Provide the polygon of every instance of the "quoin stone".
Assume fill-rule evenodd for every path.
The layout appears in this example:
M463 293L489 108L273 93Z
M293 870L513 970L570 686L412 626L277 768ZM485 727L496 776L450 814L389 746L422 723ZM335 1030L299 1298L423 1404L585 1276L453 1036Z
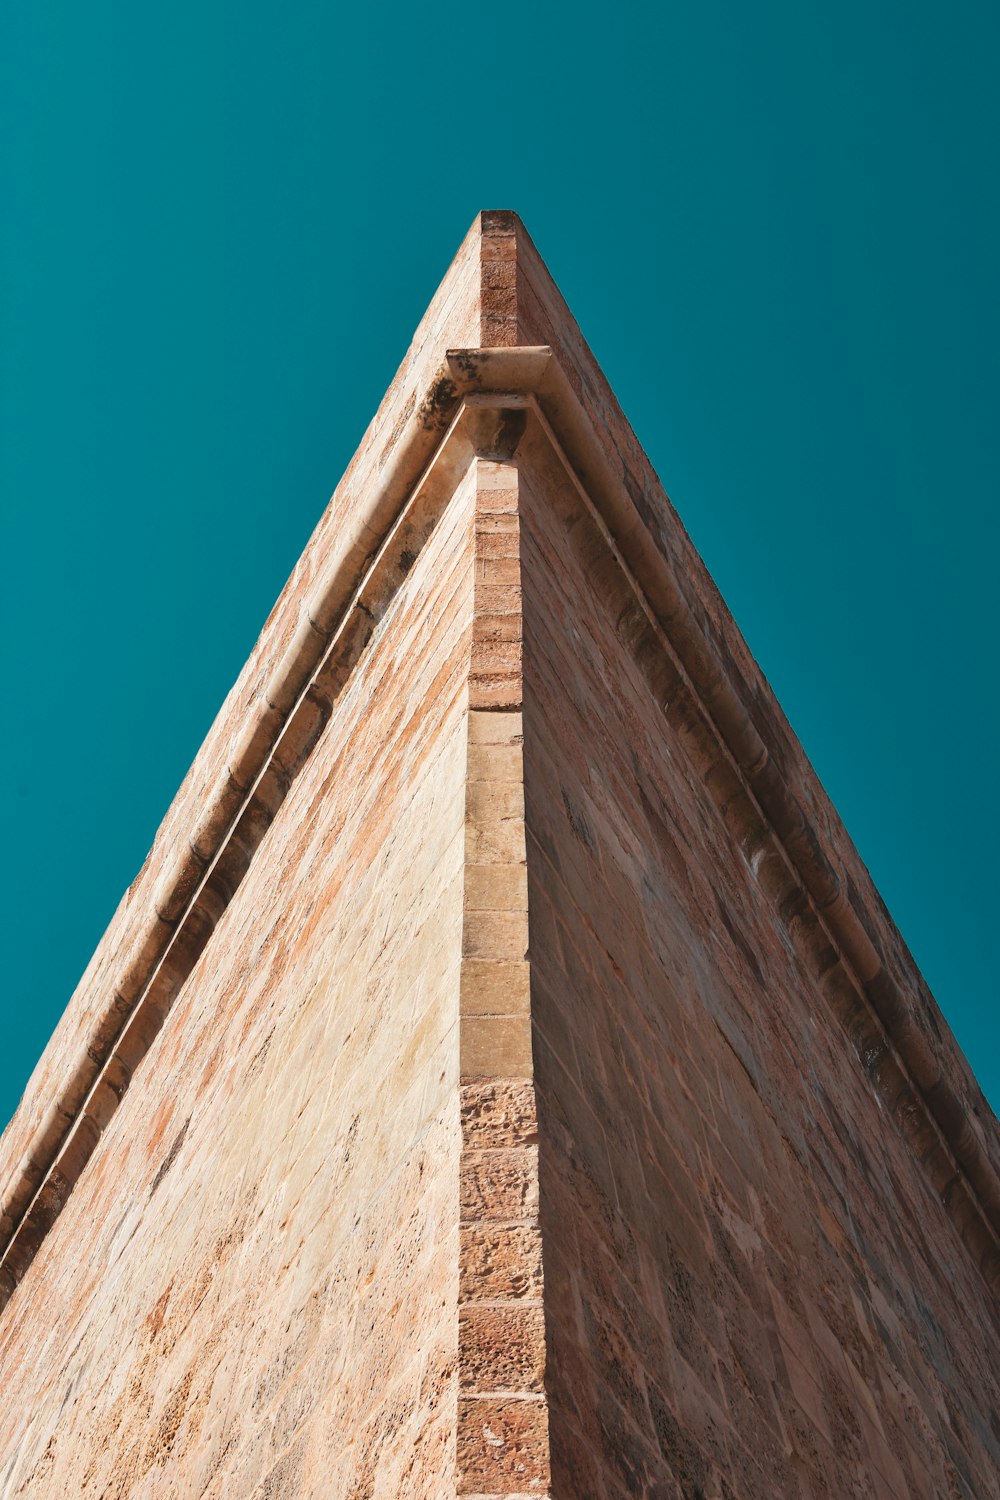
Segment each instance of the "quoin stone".
M511 212L486 212L471 228L375 418L214 724L33 1075L0 1152L0 1500L502 1500L871 1500L989 1500L1000 1495L1000 1135L996 1121L845 832L522 225Z

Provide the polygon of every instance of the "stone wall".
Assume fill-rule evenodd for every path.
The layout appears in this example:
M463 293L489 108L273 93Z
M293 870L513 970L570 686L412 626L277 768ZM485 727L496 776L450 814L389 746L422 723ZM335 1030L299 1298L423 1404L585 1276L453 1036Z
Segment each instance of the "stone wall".
M795 939L795 907L778 908L711 793L702 744L683 697L664 698L666 648L636 611L634 591L550 449L529 438L520 448L524 610L524 748L532 987L554 1499L771 1500L776 1497L982 1500L1000 1494L1000 1367L996 1363L996 1306L916 1157L890 1118Z
M458 1008L465 826L466 725L472 602L472 481L463 483L378 624L309 762L295 783L86 1169L0 1320L0 1495L112 1500L116 1497L408 1496L416 1500L453 1491L458 1297Z
M457 1414L457 1494L485 1500L527 1500L548 1490L549 1450L545 1379L544 1299L539 1218L538 1137L532 1070L528 899L525 837L521 705L521 611L519 477L515 464L478 460L473 645L471 658L463 950L460 1003L462 1144L460 1198L459 1404Z
M490 342L502 341L505 298L502 244L476 220L433 298L392 383L306 547L163 820L147 859L130 885L65 1010L0 1141L0 1251L16 1227L113 1045L115 1034L146 985L167 942L178 936L176 918L191 883L224 846L229 822L265 764L309 667L309 650L321 651L366 566L431 457L453 410L433 402L445 349L480 342L488 328ZM239 495L231 498L233 527L242 525ZM0 1267L0 1302L10 1288Z
M817 1500L824 1498L999 1500L1000 1132L889 916L523 228L504 213L480 216L433 301L402 367L95 955L0 1147L0 1498L334 1500Z

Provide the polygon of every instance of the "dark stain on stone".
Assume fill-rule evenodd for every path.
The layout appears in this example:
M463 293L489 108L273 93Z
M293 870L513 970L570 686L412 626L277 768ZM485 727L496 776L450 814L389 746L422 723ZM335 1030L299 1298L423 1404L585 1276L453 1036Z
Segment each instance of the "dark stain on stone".
M595 851L595 847L592 834L585 818L581 812L572 801L564 789L562 796L565 811L574 835L587 849L592 855Z
M183 1146L190 1124L190 1115L185 1121L170 1147L166 1156L155 1174L150 1190L150 1199L156 1191L170 1169Z
M451 361L465 377L473 380L477 377L481 362L481 357L476 352L467 350L459 350L450 355Z
M458 393L455 383L448 376L441 376L435 383L420 410L420 421L425 430L441 430L447 425L457 400Z

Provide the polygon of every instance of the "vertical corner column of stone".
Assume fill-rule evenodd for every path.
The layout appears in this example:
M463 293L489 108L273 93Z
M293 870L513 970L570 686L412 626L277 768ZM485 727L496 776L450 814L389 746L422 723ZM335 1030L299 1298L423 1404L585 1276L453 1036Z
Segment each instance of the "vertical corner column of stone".
M482 214L480 246L480 343L485 347L511 347L521 342L519 320L519 271L518 246L519 226L515 215L505 211L487 211Z
M512 463L477 461L476 573L466 796L466 852L460 1021L462 1146L461 1158L458 1459L457 1493L484 1500L545 1496L549 1477L548 1426L543 1384L545 1347L538 1198L537 1126L532 1068L523 787L520 648L521 628L517 470Z

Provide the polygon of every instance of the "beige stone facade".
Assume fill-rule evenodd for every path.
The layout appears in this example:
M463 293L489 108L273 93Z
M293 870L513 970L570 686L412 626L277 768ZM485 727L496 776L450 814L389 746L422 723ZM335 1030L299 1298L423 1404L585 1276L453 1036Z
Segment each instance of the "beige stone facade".
M479 217L435 297L395 380L51 1040L0 1149L0 1498L412 1500L755 1500L766 1497L980 1500L1000 1496L1000 1131L893 924L520 223L504 212Z

